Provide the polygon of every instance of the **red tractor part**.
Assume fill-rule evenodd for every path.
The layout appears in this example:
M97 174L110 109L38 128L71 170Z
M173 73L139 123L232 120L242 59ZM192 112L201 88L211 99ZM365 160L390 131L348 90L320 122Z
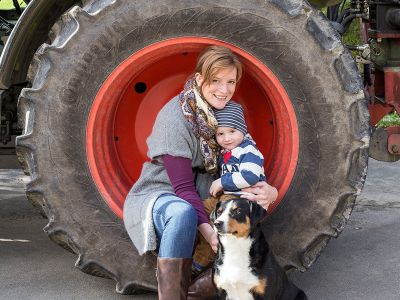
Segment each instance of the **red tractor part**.
M101 87L91 108L86 131L87 156L92 176L103 198L117 216L121 218L124 200L130 188L139 176L143 164L147 159L146 139L150 133L157 114L166 102L181 91L184 83L194 69L196 59L200 51L210 44L226 45L239 56L244 65L245 72L233 98L243 105L247 119L248 128L265 157L265 170L269 183L278 188L279 197L270 210L274 209L285 194L292 180L298 159L299 145L298 125L293 108L288 96L280 82L268 68L253 56L239 48L214 39L194 37L183 37L171 39L153 44L133 54L119 65L110 75Z
M400 153L400 127L394 126L390 126L392 127L385 128L385 129L388 134L388 138L387 149L389 153L395 155L399 155Z
M400 67L384 67L383 71L377 70L375 71L374 82L374 86L369 88L369 92L374 102L368 105L370 115L370 122L371 126L375 126L384 116L394 111L400 113ZM385 129L379 128L374 131L371 138L371 145L369 153L370 157L382 161L396 161L400 159L400 148L399 127L390 127ZM381 102L384 98L385 103ZM379 101L375 100L382 99Z

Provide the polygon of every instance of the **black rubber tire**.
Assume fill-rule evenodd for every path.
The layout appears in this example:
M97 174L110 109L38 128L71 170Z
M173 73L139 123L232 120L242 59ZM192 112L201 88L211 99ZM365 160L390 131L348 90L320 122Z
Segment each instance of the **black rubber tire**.
M85 126L91 104L101 84L110 72L132 53L155 42L176 36L203 36L217 38L244 49L266 64L277 76L291 98L297 116L300 135L300 156L295 175L288 192L278 208L263 226L280 263L288 269L294 267L303 271L311 265L330 238L339 233L349 216L357 194L361 191L367 170L369 132L368 117L361 81L353 60L323 15L302 1L294 0L256 1L214 1L166 0L152 1L92 0L67 12L54 26L50 35L51 44L43 44L36 53L28 75L33 87L22 90L19 102L19 116L25 133L17 139L17 152L32 180L27 187L28 198L43 210L50 220L45 230L52 240L79 255L76 265L85 272L110 277L117 281L117 293L130 293L142 290L156 290L155 259L152 255L139 256L128 238L121 221L112 213L99 194L89 172L85 150Z

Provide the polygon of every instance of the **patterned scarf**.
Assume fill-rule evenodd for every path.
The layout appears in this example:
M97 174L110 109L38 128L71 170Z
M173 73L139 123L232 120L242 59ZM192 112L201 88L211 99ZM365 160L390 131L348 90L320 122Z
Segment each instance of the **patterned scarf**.
M217 160L219 151L220 148L215 139L215 135L218 125L218 124L211 107L203 98L199 92L198 87L194 78L192 78L185 83L184 90L180 93L179 98L182 110L185 117L188 121L196 137L199 139L201 152L203 156L205 168L208 173L215 174L218 170Z

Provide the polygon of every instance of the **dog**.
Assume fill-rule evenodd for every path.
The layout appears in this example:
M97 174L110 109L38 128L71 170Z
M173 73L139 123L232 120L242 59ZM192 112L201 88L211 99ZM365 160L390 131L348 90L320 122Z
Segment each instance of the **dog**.
M307 300L307 295L290 281L285 272L276 261L262 232L260 221L265 217L265 210L254 202L236 198L217 203L211 217L214 228L218 235L219 247L212 271L213 280L217 290L217 299L244 300L258 299L281 300Z

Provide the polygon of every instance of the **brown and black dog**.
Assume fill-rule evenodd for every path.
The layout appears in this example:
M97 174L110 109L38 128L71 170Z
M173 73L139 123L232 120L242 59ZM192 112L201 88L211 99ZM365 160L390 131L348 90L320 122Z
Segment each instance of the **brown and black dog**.
M218 291L218 299L245 300L259 299L282 300L307 300L307 295L290 281L285 272L276 261L262 232L260 222L265 214L265 209L253 202L237 198L217 203L211 217L214 227L218 234L219 247L213 270L213 279Z

